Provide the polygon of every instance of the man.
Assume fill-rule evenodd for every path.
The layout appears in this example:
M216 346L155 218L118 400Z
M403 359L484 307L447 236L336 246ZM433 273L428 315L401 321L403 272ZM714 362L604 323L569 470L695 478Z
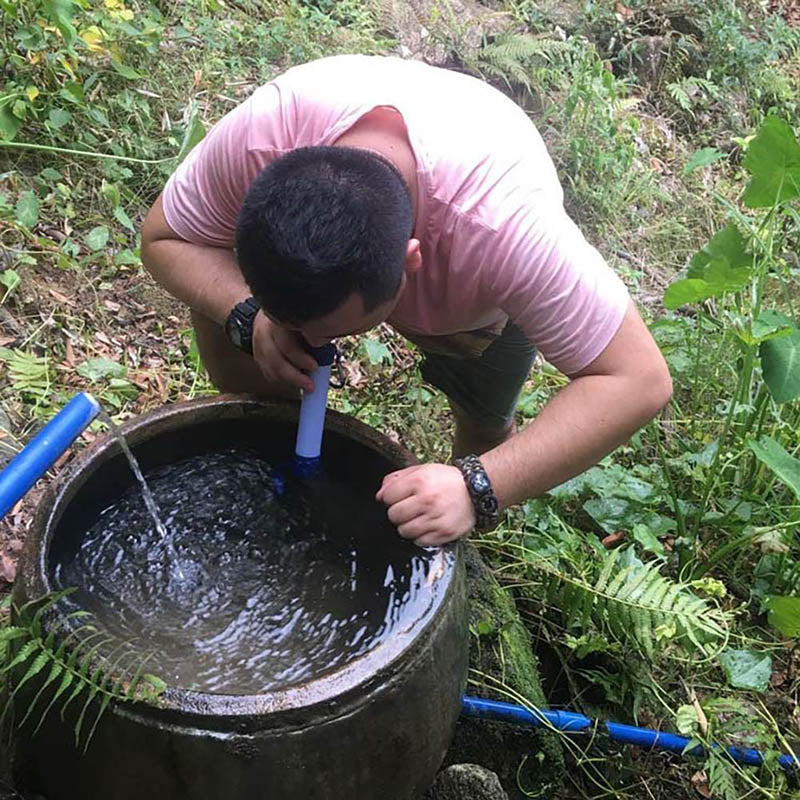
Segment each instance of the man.
M423 377L447 393L455 417L454 465L425 464L387 474L377 495L401 535L423 545L438 545L496 524L499 510L548 490L596 463L660 411L672 393L666 364L621 283L564 213L561 188L543 142L524 112L498 91L474 78L415 62L383 57L337 56L296 67L264 86L220 121L174 173L143 224L142 261L162 285L191 308L201 356L215 385L223 391L284 395L311 386L306 372L315 366L304 345L318 346L339 336L366 331L385 320L423 349ZM534 347L571 379L527 428L515 433L512 420L518 395L532 363Z

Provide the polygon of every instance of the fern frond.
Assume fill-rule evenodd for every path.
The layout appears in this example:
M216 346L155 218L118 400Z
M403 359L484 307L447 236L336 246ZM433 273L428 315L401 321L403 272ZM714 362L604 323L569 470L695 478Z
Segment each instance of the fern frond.
M517 33L507 33L497 37L493 42L484 45L471 67L481 74L502 78L510 87L514 82L530 90L532 81L535 75L540 81L544 77L549 78L558 73L549 69L543 73L542 69L560 61L570 49L569 43L561 40Z
M14 699L25 685L41 681L19 725L24 725L41 703L47 702L34 729L34 735L54 708L58 708L63 719L68 708L79 699L83 701L74 727L76 744L80 743L90 709L97 705L88 733L83 737L84 749L88 744L102 715L111 702L154 702L166 686L157 678L142 672L149 657L142 658L128 643L119 641L89 624L74 625L75 621L90 615L83 611L75 612L57 618L48 611L69 592L59 592L30 602L14 610L14 625L0 626L0 676L6 675L10 687L1 719L5 719ZM46 622L52 623L49 631Z
M660 562L656 561L641 565L624 566L619 563L621 550L615 550L608 553L596 577L571 572L568 566L554 563L522 545L509 543L520 552L530 569L545 575L545 596L547 603L561 610L568 626L584 628L593 625L622 642L632 645L654 660L661 640L673 641L686 650L695 650L705 654L727 640L728 616L717 606L693 594L687 585L672 580L660 573Z

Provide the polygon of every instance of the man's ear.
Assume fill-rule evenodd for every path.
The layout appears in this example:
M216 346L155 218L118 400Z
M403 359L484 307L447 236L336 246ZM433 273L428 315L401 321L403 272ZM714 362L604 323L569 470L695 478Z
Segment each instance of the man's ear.
M418 271L422 266L422 258L420 242L416 239L411 239L408 241L405 262L405 272L410 275Z

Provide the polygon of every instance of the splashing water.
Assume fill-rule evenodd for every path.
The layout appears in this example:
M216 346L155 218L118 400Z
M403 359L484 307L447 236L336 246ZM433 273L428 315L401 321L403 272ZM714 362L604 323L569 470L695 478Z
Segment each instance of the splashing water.
M160 516L158 508L137 460L120 429L113 421L106 411L101 410L97 418L108 425L111 434L119 444L137 480L143 501L166 550L170 562L174 567L177 579L182 580L186 577L180 565L176 551L170 535Z

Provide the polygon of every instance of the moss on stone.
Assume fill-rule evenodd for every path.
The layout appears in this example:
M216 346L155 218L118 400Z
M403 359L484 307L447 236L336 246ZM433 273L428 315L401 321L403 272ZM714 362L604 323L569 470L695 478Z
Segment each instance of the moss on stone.
M521 697L534 706L546 705L539 677L538 661L532 649L530 636L520 618L510 593L501 586L473 546L466 545L467 580L470 600L470 682L466 693L486 698L513 701L509 694ZM563 756L558 736L552 732L464 718L459 721L454 741L446 758L446 764L469 762L480 764L497 773L505 789L511 797L535 796L537 792L560 783L564 768Z

